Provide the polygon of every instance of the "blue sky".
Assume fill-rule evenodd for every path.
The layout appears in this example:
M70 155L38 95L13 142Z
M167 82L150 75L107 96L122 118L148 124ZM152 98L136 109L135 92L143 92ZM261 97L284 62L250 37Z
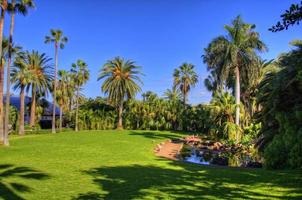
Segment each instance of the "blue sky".
M52 46L44 44L44 38L52 27L62 29L69 40L64 50L59 52L59 69L70 69L71 64L80 58L87 62L91 75L89 82L85 86L84 94L88 97L102 96L100 87L101 83L97 81L97 75L102 65L109 59L119 56L136 61L142 68L144 74L142 91L150 90L162 95L164 91L172 86L172 74L174 69L184 62L189 62L195 65L199 78L199 84L190 92L189 101L194 104L208 102L211 96L202 83L208 73L206 67L202 62L201 57L203 50L214 37L226 34L222 27L240 14L246 22L256 24L256 30L260 33L262 40L267 44L269 51L261 56L267 59L275 58L279 53L290 49L289 42L293 39L301 39L301 26L290 27L290 30L278 33L272 33L268 31L269 27L277 22L281 13L293 3L298 3L299 0L184 0L88 0L84 1L72 0L36 0L36 9L31 11L27 17L17 16L14 42L28 50L38 50L53 57L54 51ZM7 36L9 23L7 16L5 27L5 33Z

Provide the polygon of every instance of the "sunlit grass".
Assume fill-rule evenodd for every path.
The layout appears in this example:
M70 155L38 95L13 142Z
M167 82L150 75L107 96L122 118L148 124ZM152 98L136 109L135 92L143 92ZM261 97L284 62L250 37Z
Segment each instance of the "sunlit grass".
M27 199L153 199L264 199L302 199L302 177L301 171L269 171L261 169L245 169L202 166L165 160L154 156L153 148L158 142L168 138L179 137L180 133L141 131L83 131L78 133L72 132L54 134L32 135L20 138L15 136L11 138L11 148L0 147L0 198L7 199L17 199L21 197ZM20 172L21 167L27 170ZM32 176L37 174L41 176Z

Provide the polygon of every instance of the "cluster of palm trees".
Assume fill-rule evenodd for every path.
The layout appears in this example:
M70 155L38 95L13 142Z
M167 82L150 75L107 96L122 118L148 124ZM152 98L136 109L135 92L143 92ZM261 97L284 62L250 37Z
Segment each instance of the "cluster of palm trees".
M56 133L56 106L59 105L60 109L60 131L62 128L62 109L70 110L75 107L77 111L78 105L74 102L78 102L81 86L88 80L89 74L86 63L80 60L73 64L70 72L62 71L58 71L58 50L63 49L68 39L64 36L62 31L58 29L50 29L50 35L45 37L45 44L53 43L55 52L55 63L53 68L52 59L45 54L37 51L25 51L20 47L13 44L13 36L15 20L15 14L27 15L29 9L35 7L33 0L11 0L10 2L6 0L1 0L0 3L1 12L0 25L0 50L1 59L0 72L0 142L7 146L9 145L8 135L9 131L10 117L10 92L11 84L13 84L13 89L20 92L20 110L17 130L20 135L24 135L25 131L24 117L26 108L25 101L26 93L31 93L30 118L30 127L34 127L39 120L39 116L43 113L43 109L41 105L37 105L37 101L51 93L53 101L52 108L52 132ZM4 19L7 12L11 17L10 21L9 38L7 39L3 37ZM7 70L6 85L6 95L5 106L3 105L4 83L4 71L5 65ZM57 73L60 76L58 81Z
M29 9L34 7L34 2L31 0L11 0L10 2L7 0L1 0L0 3L1 14L0 21L0 45L1 67L1 79L0 84L1 92L0 97L1 95L0 103L1 101L0 108L0 124L4 124L4 127L0 127L0 133L1 137L0 138L4 145L9 146L8 136L9 126L8 127L9 122L10 100L10 67L13 57L13 37L15 22L15 15L18 14L26 15ZM9 35L7 52L6 53L2 47L3 39L3 34L5 17L8 12L11 16L10 21ZM7 72L6 93L6 104L4 112L3 99L3 90L4 84L3 86L4 80L3 82L4 76L4 62L6 61Z
M10 81L14 84L14 90L20 90L20 114L19 127L18 129L19 135L24 135L24 130L25 92L31 90L31 100L30 122L30 126L35 126L36 122L36 107L37 93L41 96L46 96L51 88L51 83L53 79L53 69L50 62L52 60L44 54L40 54L39 52L35 51L30 52L25 50L25 52L21 52L16 56L13 67L10 73L11 79Z

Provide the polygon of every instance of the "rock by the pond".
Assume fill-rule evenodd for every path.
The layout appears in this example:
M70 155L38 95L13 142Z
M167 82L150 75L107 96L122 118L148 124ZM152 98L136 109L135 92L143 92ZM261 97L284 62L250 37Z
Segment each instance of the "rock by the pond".
M262 163L259 162L255 162L251 161L247 163L246 167L253 168L262 168Z
M228 158L224 157L216 157L212 158L211 164L225 166L229 165L228 164Z

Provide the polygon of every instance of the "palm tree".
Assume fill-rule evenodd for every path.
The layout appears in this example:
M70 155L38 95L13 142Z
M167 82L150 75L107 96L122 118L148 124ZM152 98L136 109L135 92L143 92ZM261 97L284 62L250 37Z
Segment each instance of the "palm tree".
M220 93L215 93L210 103L211 113L210 117L212 118L212 122L215 127L216 124L217 131L225 137L228 137L228 139L236 139L236 135L234 138L234 133L236 133L236 129L237 125L235 124L234 115L236 108L234 97L228 93L222 92Z
M19 126L19 135L24 135L24 119L25 101L24 103L25 97L25 89L31 82L33 78L33 75L27 65L24 65L22 61L19 62L19 58L16 58L16 59L15 63L11 72L11 80L14 84L14 89L20 89L20 107Z
M56 98L57 96L57 100L60 110L60 120L59 127L60 133L62 130L63 112L63 109L67 107L68 107L68 88L69 74L67 71L63 70L60 70L58 71L59 79L57 93Z
M25 66L32 73L33 77L33 78L29 85L28 83L27 90L31 89L32 96L30 118L30 125L32 128L35 124L36 118L35 119L36 113L36 102L37 98L36 95L37 93L41 94L46 95L51 88L51 83L53 79L52 75L53 71L53 67L50 64L51 58L47 57L44 53L41 54L37 51L33 51L31 52L27 51L19 55L18 60L19 64Z
M138 83L143 84L139 76L143 74L140 71L140 67L135 64L135 62L118 57L117 57L112 60L107 61L104 65L99 75L98 80L105 79L102 85L102 90L108 97L109 101L113 103L117 106L118 110L118 120L117 129L123 129L122 115L123 111L123 104L125 99L129 99L135 97L137 92L142 91Z
M10 101L10 67L12 58L13 40L13 35L15 23L15 14L18 13L22 14L23 16L27 15L28 11L29 8L33 8L34 4L32 0L21 0L15 1L17 0L12 0L10 4L8 4L8 11L10 12L11 16L10 26L9 37L8 58L7 66L7 70L6 97L6 107L4 123L5 122L4 128L4 132L5 136L4 145L9 145L7 136L8 134L9 115ZM0 45L2 42L2 37L0 40Z
M240 16L238 16L233 21L231 26L226 25L225 28L228 34L227 36L221 36L214 39L205 50L204 61L210 69L213 67L218 74L220 80L226 81L232 77L235 77L235 87L236 111L236 116L235 121L237 126L239 126L240 116L240 79L247 79L252 73L255 69L253 69L257 66L252 64L257 57L256 51L264 51L267 49L265 45L259 38L259 34L254 31L256 25L244 23ZM238 143L238 136L237 141Z
M180 90L182 94L183 98L183 102L185 106L186 105L188 93L189 93L190 89L196 85L198 81L198 76L194 70L194 65L186 63L184 63L178 68L180 69L175 69L173 76L174 78L174 87Z
M85 62L81 60L76 61L78 62L72 64L71 74L74 81L74 85L76 90L76 113L75 130L77 133L78 129L78 118L79 100L79 94L81 86L87 82L89 78L89 71Z
M4 115L3 104L3 96L4 78L4 65L2 57L3 57L2 48L3 50L3 34L4 22L5 14L7 10L7 6L8 4L7 0L0 0L1 13L0 22L0 51L1 59L0 84L0 119L0 142L3 142L4 144L4 126L3 119L4 121L3 113Z
M179 91L174 88L170 89L167 89L164 94L164 97L169 100L174 101L176 101L180 99L181 95Z
M56 111L56 95L57 79L58 61L58 48L62 49L65 47L65 43L67 43L68 39L66 39L68 38L63 36L63 32L61 30L57 30L51 29L50 31L51 35L45 37L45 42L46 44L50 43L54 43L55 53L55 67L54 74L53 93L53 104L52 123L52 133L56 133L55 119Z
M2 126L3 126L3 113L4 115L3 106L3 99L4 75L4 65L2 57L3 57L2 49L3 47L3 34L4 22L5 14L7 10L8 3L7 0L0 0L0 7L1 11L0 22L0 51L1 59L0 78L0 100L0 118L1 116L0 123L0 142L3 142L4 144L4 130ZM6 142L8 146L8 141L6 141Z

